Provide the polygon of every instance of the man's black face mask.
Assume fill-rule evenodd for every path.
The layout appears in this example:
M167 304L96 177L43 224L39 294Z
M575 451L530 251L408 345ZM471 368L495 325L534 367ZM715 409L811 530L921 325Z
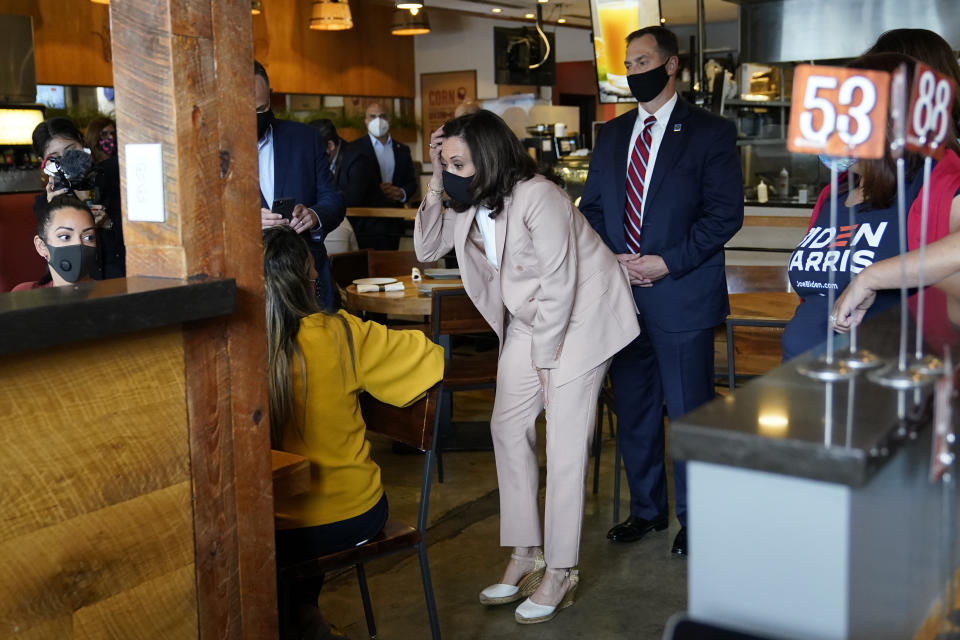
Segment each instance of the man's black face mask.
M274 120L274 115L272 111L268 109L267 111L257 113L257 124L258 140L262 139L268 129Z

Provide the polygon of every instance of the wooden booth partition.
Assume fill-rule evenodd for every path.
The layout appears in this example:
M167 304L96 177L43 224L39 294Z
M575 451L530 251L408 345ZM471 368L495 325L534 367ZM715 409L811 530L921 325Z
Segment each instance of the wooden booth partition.
M0 409L6 419L0 434L0 547L5 566L0 572L0 637L45 638L275 638L277 633L270 449L266 391L266 354L252 66L252 33L249 3L232 0L111 0L110 9L122 184L131 143L159 144L162 153L163 221L139 221L139 205L123 202L129 278L11 294L0 301ZM211 292L228 290L229 299L210 309Z

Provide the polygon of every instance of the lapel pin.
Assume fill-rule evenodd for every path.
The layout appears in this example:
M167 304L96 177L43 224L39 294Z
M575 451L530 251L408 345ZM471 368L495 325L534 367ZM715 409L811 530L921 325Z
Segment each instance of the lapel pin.
M674 126L673 131L676 132L680 132L682 129L682 124L680 123L675 123Z

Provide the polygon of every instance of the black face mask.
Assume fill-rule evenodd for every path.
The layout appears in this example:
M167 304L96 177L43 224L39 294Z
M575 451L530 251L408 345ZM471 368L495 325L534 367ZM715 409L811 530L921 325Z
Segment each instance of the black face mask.
M49 265L65 280L70 283L75 283L88 275L97 262L97 251L96 247L83 244L73 244L64 246L47 246L50 253Z
M442 173L442 181L444 190L455 202L471 207L474 203L474 197L470 188L474 176L465 177L457 176L445 170Z
M660 66L643 73L628 75L627 78L628 84L632 94L640 103L646 103L654 99L661 93L668 83L669 79L666 69L666 63Z
M257 112L257 126L258 140L262 139L268 129L275 119L272 110L267 110L266 112Z

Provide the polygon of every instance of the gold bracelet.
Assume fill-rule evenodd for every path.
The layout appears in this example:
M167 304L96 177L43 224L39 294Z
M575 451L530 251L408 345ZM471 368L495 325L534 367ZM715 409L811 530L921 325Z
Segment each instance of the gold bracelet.
M442 198L443 190L436 190L429 187L428 188L428 193L434 195L438 198Z

